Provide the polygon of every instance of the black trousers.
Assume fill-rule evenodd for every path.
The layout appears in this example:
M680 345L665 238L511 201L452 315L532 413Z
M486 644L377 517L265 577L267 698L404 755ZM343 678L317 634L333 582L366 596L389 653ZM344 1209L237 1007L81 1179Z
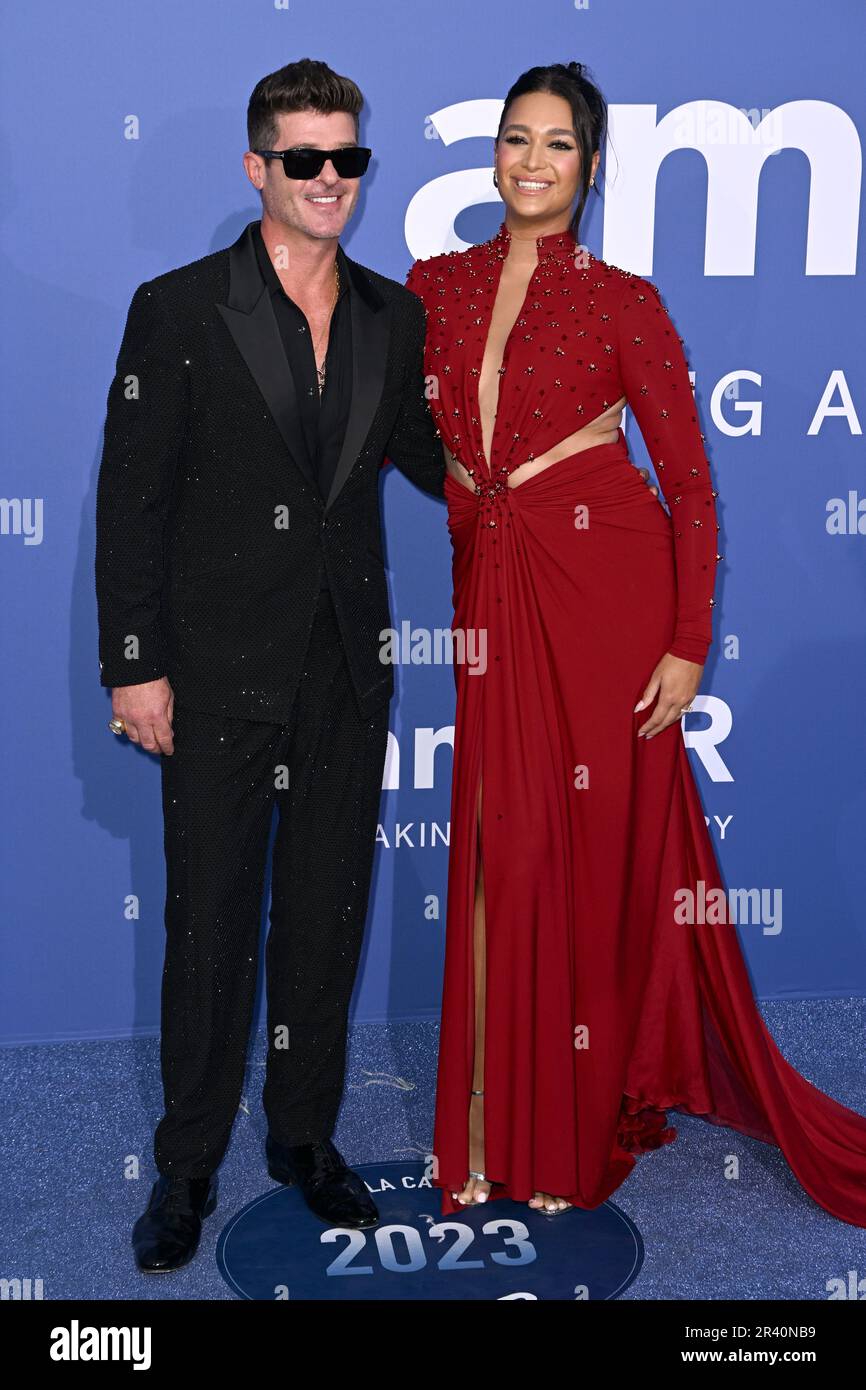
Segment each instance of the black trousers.
M289 725L199 713L174 704L174 753L161 759L167 880L165 960L162 987L161 1063L165 1110L153 1140L157 1170L170 1176L203 1177L215 1170L225 1151L241 1095L256 987L263 886L274 805L279 815L272 862L272 893L266 959L268 1047L263 1102L271 1136L284 1145L297 1145L331 1136L344 1085L348 1008L357 969L366 915L388 729L388 704L365 721L358 712L329 593L320 595L304 670Z

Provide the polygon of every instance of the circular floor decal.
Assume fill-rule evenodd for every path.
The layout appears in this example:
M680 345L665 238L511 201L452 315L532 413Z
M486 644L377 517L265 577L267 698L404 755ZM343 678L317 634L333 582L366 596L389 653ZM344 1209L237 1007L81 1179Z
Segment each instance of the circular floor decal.
M523 1204L504 1199L441 1218L439 1190L432 1187L422 1161L357 1167L381 1212L378 1226L358 1231L326 1226L310 1212L296 1188L274 1187L234 1215L220 1235L216 1254L220 1272L239 1297L251 1300L390 1300L513 1299L608 1300L618 1297L636 1277L643 1262L643 1241L633 1222L610 1201L591 1212L572 1209L555 1216L540 1215Z

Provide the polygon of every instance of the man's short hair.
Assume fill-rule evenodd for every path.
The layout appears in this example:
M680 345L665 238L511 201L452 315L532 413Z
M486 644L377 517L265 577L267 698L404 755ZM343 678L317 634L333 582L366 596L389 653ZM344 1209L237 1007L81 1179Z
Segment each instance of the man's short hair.
M273 149L278 138L277 118L281 113L308 110L314 110L323 114L344 111L354 117L356 140L359 132L359 116L364 104L364 98L358 86L350 79L335 73L325 62L304 58L283 67L259 81L253 91L248 105L247 128L250 149Z

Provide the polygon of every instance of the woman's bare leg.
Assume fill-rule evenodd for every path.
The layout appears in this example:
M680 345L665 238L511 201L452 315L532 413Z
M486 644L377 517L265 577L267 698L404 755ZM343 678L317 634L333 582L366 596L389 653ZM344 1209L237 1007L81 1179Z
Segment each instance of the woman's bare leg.
M474 1061L472 1091L484 1092L484 1060L486 981L486 930L483 861L481 847L481 821L482 785L479 781L477 808L477 840L478 848L474 906L473 940L475 1025ZM484 1172L484 1151L483 1094L470 1096L469 1119L469 1168L477 1172ZM463 1190L451 1194L463 1204L469 1205L486 1201L492 1184L488 1181L469 1177ZM537 1191L527 1205L554 1215L572 1205L563 1198Z
M484 1017L486 989L485 913L483 867L481 848L481 819L482 787L479 781L477 808L477 840L478 848L474 906L473 947L474 969L475 1040L472 1090L484 1092ZM484 1154L483 1095L470 1096L469 1119L469 1168L477 1172L484 1172ZM491 1184L470 1176L461 1192L453 1194L461 1203L470 1204L486 1200Z

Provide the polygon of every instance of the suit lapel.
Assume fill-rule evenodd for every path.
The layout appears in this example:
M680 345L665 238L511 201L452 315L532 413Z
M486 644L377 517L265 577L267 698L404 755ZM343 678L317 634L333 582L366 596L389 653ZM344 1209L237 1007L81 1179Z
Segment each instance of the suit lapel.
M227 302L216 304L267 405L292 458L317 494L319 484L305 443L292 373L288 370L278 326L258 264L252 234L255 223L250 223L229 250L229 288ZM338 246L337 255L341 275L349 275L351 286L349 297L352 335L352 395L344 438L326 505L330 509L346 481L362 447L378 405L384 384L391 323L391 305L382 298L365 271Z
M288 366L270 296L261 275L252 238L252 230L255 224L251 223L229 250L229 289L227 302L217 306L266 403L293 460L317 494L318 485L312 461L309 456L298 408L294 380Z

